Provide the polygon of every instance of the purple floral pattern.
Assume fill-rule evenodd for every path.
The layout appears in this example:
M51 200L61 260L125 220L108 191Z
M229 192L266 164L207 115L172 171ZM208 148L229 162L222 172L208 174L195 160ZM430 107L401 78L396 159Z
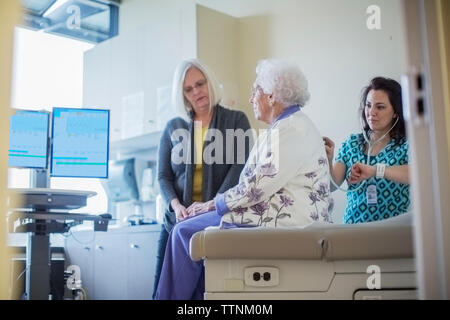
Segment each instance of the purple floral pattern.
M247 203L257 203L248 207L248 208L240 206L231 210L241 217L240 224L243 225L250 223L252 219L245 219L245 214L248 213L259 217L257 224L258 226L265 225L273 220L275 218L265 215L270 210L270 200L273 196L267 201L260 201L264 196L264 191L257 187L263 179L273 179L277 174L277 167L271 162L272 152L268 151L264 160L266 163L258 166L253 164L249 165L244 168L243 175L248 181L242 181L227 194L227 198L231 200L231 203L241 201L244 197ZM286 197L284 197L282 206L280 210L284 207L292 205L293 200ZM278 212L275 220L289 216L291 214L285 214ZM279 189L278 193L282 193L283 189Z
M332 201L330 194L329 184L327 184L316 179L317 175L312 173L308 173L304 175L309 179L313 179L314 181L312 185L311 192L307 195L311 201L311 205L313 205L315 209L315 212L311 212L310 216L314 221L318 221L321 216L322 220L326 222L332 222L331 217L329 213L331 212L330 207L330 201ZM316 203L324 201L328 204L326 208L319 209ZM326 159L321 157L318 161L319 165L327 165Z
M257 187L252 187L246 194L247 199L248 197L248 202L255 202L260 200L264 193L263 193L262 189L256 188Z
M248 208L242 207L238 207L232 210L232 211L239 215L243 215L244 213L248 211Z
M280 195L279 197L281 206L278 210L275 206L275 209L277 209L275 220L275 228L277 225L277 223L279 219L287 218L288 216L290 219L291 215L291 214L284 212L286 213L281 212L283 208L291 206L294 204L294 201L289 197L285 195L281 194Z
M291 206L293 204L293 200L288 197L284 195L280 195L280 201L283 206Z
M328 160L324 157L320 157L318 160L318 164L321 166L327 166L328 164Z
M276 168L275 167L272 163L268 163L260 167L260 173L262 177L267 177L274 178L277 172Z
M334 206L330 195L328 165L328 161L323 152L314 159L309 158L305 160L309 169L306 173L298 173L298 169L286 170L286 167L278 167L278 162L281 156L273 151L266 145L262 144L261 150L253 154L253 158L247 162L241 175L239 184L225 193L225 201L231 212L225 220L239 226L248 226L277 227L308 223L308 221L319 221L332 222L329 211ZM279 176L284 180L287 176L295 183L284 185L275 192L273 187L279 183Z
M318 212L312 212L311 211L310 216L313 221L318 221L319 217L320 216L316 213Z
M304 175L306 176L306 177L310 179L314 179L317 175L315 172L311 172Z
M266 213L270 206L269 202L264 202L264 201L249 207L253 210L252 214L259 216L259 220L257 224L258 226L262 225L263 221L264 221L263 216Z

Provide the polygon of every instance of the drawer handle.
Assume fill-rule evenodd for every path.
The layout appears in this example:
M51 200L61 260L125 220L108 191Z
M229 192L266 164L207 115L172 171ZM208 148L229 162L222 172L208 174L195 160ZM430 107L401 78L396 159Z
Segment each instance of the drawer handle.
M85 245L84 250L90 251L90 247L86 246Z
M102 252L103 248L103 247L99 245L97 245L96 248L97 250L101 250Z
M139 245L135 244L130 244L130 248L132 248L139 249Z

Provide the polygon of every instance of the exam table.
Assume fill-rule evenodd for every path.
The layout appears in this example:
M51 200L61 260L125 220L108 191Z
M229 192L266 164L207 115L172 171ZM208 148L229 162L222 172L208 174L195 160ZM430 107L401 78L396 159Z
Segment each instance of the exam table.
M247 300L274 299L417 299L416 272L414 258L411 212L396 217L376 222L348 225L315 223L299 228L246 228L228 229L208 228L193 235L190 244L190 254L192 259L196 261L203 259L205 267L205 299L243 299Z

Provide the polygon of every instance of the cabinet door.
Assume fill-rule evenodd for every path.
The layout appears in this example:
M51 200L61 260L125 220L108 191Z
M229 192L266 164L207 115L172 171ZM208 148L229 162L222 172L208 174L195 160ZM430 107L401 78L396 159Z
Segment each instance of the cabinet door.
M111 78L111 45L110 41L105 41L84 53L83 78L83 105L86 107L105 107L109 106L110 102Z
M85 289L88 299L92 299L94 296L94 284L93 280L94 264L94 255L95 235L93 231L81 231L79 232L73 232L72 235L65 239L65 249L68 261L67 266L72 265L77 265L80 267L82 286Z
M126 33L111 39L111 91L110 95L113 108L120 119L120 139L126 139L144 134L144 112L146 101L145 101L143 64L144 63L143 33L140 28L132 32Z
M152 299L156 260L157 248L157 243L159 236L159 231L154 232L136 233L130 233L128 236L128 245L127 252L128 270L127 299L135 300L146 299Z
M96 233L96 237L94 255L94 262L95 266L94 273L94 280L95 286L94 299L98 300L121 299L126 299L126 285L127 281L126 276L126 249L127 241L126 234L122 233Z
M90 108L110 109L110 141L116 141L121 139L121 112L120 105L113 99L112 88L113 67L111 54L112 48L111 41L107 40L97 45L93 48L85 52L84 57L83 92L83 106Z

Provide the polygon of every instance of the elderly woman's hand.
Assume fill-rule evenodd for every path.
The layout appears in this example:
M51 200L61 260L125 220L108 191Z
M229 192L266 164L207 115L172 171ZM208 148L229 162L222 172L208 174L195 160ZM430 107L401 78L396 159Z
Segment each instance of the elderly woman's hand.
M189 216L190 217L191 217L204 213L211 211L215 209L215 205L214 200L211 200L207 202L194 202L192 205L187 208L187 212Z

